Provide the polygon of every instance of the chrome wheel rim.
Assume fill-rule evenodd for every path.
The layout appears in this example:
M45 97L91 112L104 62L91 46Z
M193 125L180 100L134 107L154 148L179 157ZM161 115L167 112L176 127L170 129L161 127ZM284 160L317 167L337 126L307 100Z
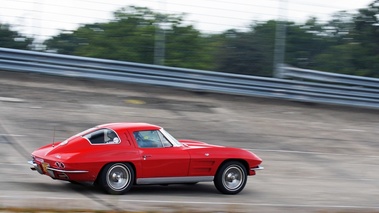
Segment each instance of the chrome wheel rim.
M107 173L106 180L108 186L112 189L116 191L121 191L126 188L129 184L131 179L131 174L130 170L126 167L122 165L118 164L116 164L109 168L109 169Z
M232 165L228 167L227 167L223 173L222 178L222 183L224 187L230 191L235 191L239 189L243 184L245 180L245 174L244 170L240 166Z

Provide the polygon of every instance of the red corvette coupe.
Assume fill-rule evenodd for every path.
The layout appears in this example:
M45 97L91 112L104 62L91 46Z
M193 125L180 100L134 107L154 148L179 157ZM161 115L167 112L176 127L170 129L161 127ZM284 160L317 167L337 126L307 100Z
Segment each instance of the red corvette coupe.
M158 126L144 123L112 123L94 127L73 136L62 142L56 142L42 147L32 152L31 169L55 179L73 182L93 182L105 189L109 194L122 194L128 191L133 185L146 184L170 184L185 183L192 184L205 181L213 181L215 186L223 194L237 194L245 187L247 176L255 175L257 170L264 169L260 165L262 160L253 153L243 149L212 145L203 142L187 140L177 140L162 128Z

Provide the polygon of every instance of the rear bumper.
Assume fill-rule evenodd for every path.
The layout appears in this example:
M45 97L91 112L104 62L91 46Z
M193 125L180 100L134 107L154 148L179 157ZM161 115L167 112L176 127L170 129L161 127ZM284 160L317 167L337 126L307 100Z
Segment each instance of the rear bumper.
M82 170L68 170L52 168L46 163L44 166L40 163L36 163L36 162L32 160L27 163L31 165L31 170L36 171L41 174L50 176L51 177L54 179L63 179L68 180L69 178L67 174L77 174L88 173L88 171Z
M34 171L36 171L41 174L45 174L44 173L41 166L36 163L33 161L28 161L28 164L32 165L31 166L31 168L30 169Z

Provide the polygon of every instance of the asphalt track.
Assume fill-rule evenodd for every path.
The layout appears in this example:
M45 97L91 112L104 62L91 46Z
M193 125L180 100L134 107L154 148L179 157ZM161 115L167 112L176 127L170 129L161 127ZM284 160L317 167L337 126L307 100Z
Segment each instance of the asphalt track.
M117 210L142 211L179 212L379 212L379 143L378 138L379 111L373 110L322 105L317 105L239 96L192 92L167 88L48 76L25 73L14 73L0 71L0 207L34 207L41 208ZM209 143L247 148L259 155L263 160L264 170L249 179L245 189L240 194L232 196L219 194L212 183L200 183L196 185L142 186L135 187L127 194L120 196L108 195L89 185L76 185L51 179L30 170L26 162L33 150L53 140L62 140L78 132L101 123L116 122L120 121L147 122L161 125L178 138L201 140Z

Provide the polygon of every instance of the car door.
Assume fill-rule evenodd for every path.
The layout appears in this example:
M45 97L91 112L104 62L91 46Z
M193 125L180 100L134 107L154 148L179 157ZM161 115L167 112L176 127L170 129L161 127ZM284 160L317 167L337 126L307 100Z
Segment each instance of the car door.
M161 147L157 148L141 148L141 159L142 177L146 178L155 177L178 177L187 176L188 172L189 164L190 160L188 152L182 147Z
M140 149L140 164L142 169L140 178L168 177L180 177L187 176L190 162L190 156L188 152L185 147L181 146L175 146L169 141L157 130L150 130L146 131L139 131L134 133L134 137Z

